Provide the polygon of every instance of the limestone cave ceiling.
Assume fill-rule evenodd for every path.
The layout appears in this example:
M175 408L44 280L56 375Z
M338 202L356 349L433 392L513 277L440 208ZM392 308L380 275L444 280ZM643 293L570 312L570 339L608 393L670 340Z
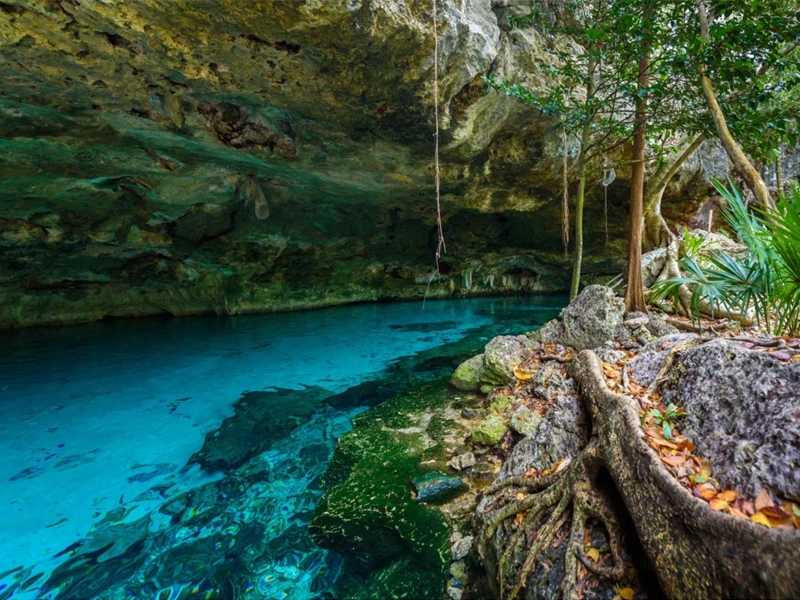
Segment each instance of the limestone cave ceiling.
M150 314L229 313L314 306L355 300L418 297L431 270L435 217L432 189L432 88L433 42L428 0L4 0L0 2L0 152L0 300L0 326ZM504 10L488 0L442 0L439 20L442 118L442 191L449 250L435 294L562 289L564 262L560 252L557 139L535 112L500 95L483 93L481 76L491 71L538 86L542 81L541 64L548 59L531 31L504 31ZM625 223L614 223L612 247L604 248L600 233L588 241L598 247L587 273L613 272ZM623 189L611 199L624 207Z

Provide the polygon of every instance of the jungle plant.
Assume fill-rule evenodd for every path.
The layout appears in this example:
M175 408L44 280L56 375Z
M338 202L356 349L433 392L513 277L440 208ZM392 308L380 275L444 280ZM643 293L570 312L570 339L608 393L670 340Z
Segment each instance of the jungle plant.
M792 194L780 200L775 209L760 207L751 212L736 186L729 182L729 187L716 180L714 185L728 204L722 211L726 221L747 250L741 253L713 251L692 256L688 254L679 262L684 276L671 278L658 283L653 288L653 299L659 299L671 296L676 306L680 303L679 293L681 286L687 285L692 292L689 310L699 320L702 301L708 302L713 313L716 309L724 308L748 319L752 316L757 324L776 334L795 334L800 332L800 204L798 195Z
M659 408L652 409L646 414L652 417L652 421L661 427L664 438L669 442L672 438L672 432L675 426L676 421L685 414L684 409L677 407L674 403L669 403L663 413Z

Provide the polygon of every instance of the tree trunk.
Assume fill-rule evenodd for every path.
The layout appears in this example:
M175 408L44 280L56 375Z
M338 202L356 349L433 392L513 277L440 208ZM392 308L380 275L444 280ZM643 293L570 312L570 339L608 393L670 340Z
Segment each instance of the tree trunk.
M640 59L637 86L639 93L636 100L635 124L630 200L630 213L628 251L627 287L625 297L626 312L646 312L641 268L642 262L642 248L645 154L645 135L647 112L647 100L643 93L649 85L650 57L646 31L650 10L648 5L644 10L645 29L642 44L642 54Z
M600 361L592 351L582 351L572 365L571 372L589 409L601 456L632 518L643 547L653 564L662 588L668 598L793 598L800 589L800 571L797 567L797 558L800 554L800 536L794 531L764 528L746 520L714 511L702 500L695 498L666 471L655 453L642 441L638 412L630 398L612 393L606 385Z
M701 85L712 117L715 125L716 132L725 151L735 168L755 197L765 208L775 209L775 204L763 179L734 139L728 128L725 117L718 103L711 81L707 75L705 65L701 64L700 71ZM697 4L700 23L701 37L705 40L709 40L709 27L707 11L704 0L698 0Z
M638 535L638 539L657 576L661 591L671 600L739 598L795 598L800 587L800 569L796 568L800 549L800 534L793 530L770 529L741 518L712 510L705 501L695 497L668 472L657 454L644 442L636 400L609 391L600 360L591 350L581 351L569 367L569 375L575 380L591 422L591 440L571 461L564 461L555 472L537 477L508 477L483 490L489 508L477 536L476 549L496 587L497 595L507 600L519 598L549 547L567 544L563 576L552 570L547 577L562 577L562 596L567 600L574 600L578 570L584 568L614 581L620 581L625 569L622 519L598 475L607 472ZM588 517L598 520L607 530L612 566L600 566L586 558L583 545ZM557 541L558 532L570 521L568 538Z
M575 247L573 261L573 270L570 291L570 301L577 297L580 286L580 282L583 247L583 213L585 197L587 157L587 150L591 137L593 115L587 115L582 129L580 154L578 160L578 172L579 182L576 200L575 219ZM587 94L587 102L594 95L595 85L595 72L597 65L597 61L593 59L588 65Z
M782 158L779 152L775 157L776 183L776 193L780 195L784 195L784 180L783 173Z
M648 180L644 198L644 217L645 241L648 249L668 246L675 236L668 226L661 213L661 202L665 191L670 181L680 168L704 141L706 136L699 134L672 163L664 163Z

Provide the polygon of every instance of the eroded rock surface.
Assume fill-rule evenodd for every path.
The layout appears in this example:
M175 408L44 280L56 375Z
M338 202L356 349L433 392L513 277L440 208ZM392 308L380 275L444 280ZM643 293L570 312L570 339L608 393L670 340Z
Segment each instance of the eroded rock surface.
M662 390L665 398L685 408L687 415L681 425L682 431L694 441L700 454L711 461L714 475L723 484L754 498L764 486L800 501L800 362L787 363L779 361L765 353L744 348L734 342L716 340L682 352Z
M611 288L598 285L592 285L585 288L562 312L558 320L551 321L529 336L532 340L547 343L558 343L578 349L594 349L615 338L615 329L623 322L624 304Z
M13 0L0 11L0 67L5 75L0 111L4 156L0 171L0 327L152 314L238 313L313 307L360 300L422 297L432 273L436 226L432 184L432 117L433 39L429 4L396 0L265 0L193 2L136 1L131 3ZM564 290L570 267L560 254L558 151L559 136L534 110L501 94L484 94L481 77L491 71L539 90L546 78L541 67L549 59L535 31L510 31L505 9L488 0L440 0L439 5L442 198L449 249L429 296ZM624 250L619 242L604 249L599 205L588 202L587 231L587 276L619 270ZM626 204L622 186L611 189L611 203ZM624 223L612 224L612 238L624 238Z

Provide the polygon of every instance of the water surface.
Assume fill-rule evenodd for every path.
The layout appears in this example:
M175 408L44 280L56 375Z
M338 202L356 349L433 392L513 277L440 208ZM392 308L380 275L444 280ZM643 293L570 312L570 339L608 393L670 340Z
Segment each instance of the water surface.
M435 347L459 342L458 348L479 348L492 334L524 332L552 317L564 302L559 296L427 302L359 305L307 312L228 318L147 319L0 333L0 507L4 517L0 535L0 599L148 598L314 598L324 596L336 577L340 558L313 545L306 526L321 493L318 483L339 436L349 430L352 417L398 387L450 368L447 359L437 364Z

